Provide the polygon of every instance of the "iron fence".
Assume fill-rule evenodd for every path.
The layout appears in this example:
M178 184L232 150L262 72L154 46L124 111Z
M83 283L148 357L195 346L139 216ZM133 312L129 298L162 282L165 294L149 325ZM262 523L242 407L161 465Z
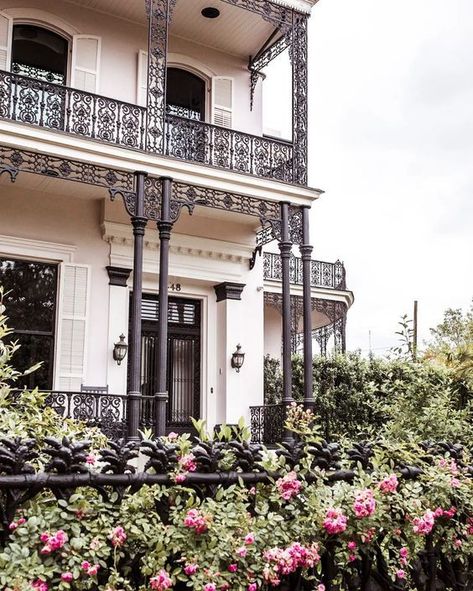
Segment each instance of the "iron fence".
M285 410L283 404L272 404L274 405L250 406L250 420L251 438L254 443L262 443L268 445L273 445L282 441L284 434Z
M346 272L343 263L337 260L335 263L313 260L311 263L311 283L312 287L317 287L346 290ZM264 271L264 279L282 281L282 268L280 255L277 253L266 253L264 255L263 267ZM292 284L302 285L303 281L303 274L302 259L291 255L290 264L290 280Z

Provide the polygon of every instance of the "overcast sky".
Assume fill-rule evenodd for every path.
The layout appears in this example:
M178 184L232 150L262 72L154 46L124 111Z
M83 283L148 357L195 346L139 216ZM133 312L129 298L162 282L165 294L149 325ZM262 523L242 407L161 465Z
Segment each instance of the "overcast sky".
M381 354L396 343L397 322L404 312L412 316L413 299L419 299L419 327L421 340L427 338L429 328L440 321L447 307L468 307L473 291L473 0L320 0L313 10L310 27L310 184L327 191L313 207L312 240L315 246L314 258L345 261L349 288L354 291L356 300L348 315L348 348L368 350L370 329L373 352ZM268 83L264 93L276 96Z

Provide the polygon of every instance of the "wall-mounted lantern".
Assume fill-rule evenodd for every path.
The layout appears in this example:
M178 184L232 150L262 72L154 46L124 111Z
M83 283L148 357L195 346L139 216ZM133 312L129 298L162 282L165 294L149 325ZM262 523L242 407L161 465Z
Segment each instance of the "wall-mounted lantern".
M231 367L235 369L237 373L239 372L244 363L245 353L241 351L241 346L242 345L238 344L236 350L232 355L231 362Z
M121 362L125 359L128 349L128 345L125 341L125 335L121 334L119 338L119 342L114 344L113 355L113 359L118 363L116 364L121 365Z

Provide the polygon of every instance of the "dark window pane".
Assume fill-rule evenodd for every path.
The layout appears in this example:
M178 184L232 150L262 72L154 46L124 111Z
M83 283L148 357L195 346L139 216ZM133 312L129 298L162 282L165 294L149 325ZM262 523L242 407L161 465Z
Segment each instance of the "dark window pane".
M47 29L31 25L14 25L13 30L12 57L13 71L41 79L59 83L64 83L67 70L68 43L66 39ZM54 77L48 80L48 73Z
M193 74L185 70L174 68L168 68L167 73L167 107L170 114L203 121L205 118L205 84L204 80Z
M39 362L43 362L39 370L16 381L15 386L32 388L37 386L42 389L51 389L54 357L54 345L57 281L57 266L38 262L0 258L0 285L4 290L4 303L8 320L8 326L14 331L9 338L10 342L17 341L21 348L14 354L13 365L18 371L24 371Z
M57 275L57 267L42 263L18 260L0 259L0 283L4 288L5 295L4 302L9 320L8 325L15 330L34 332L39 331L53 333L55 322L55 314Z
M10 338L21 346L15 353L13 359L13 366L19 371L24 371L41 361L43 362L40 368L34 372L18 379L14 384L15 388L32 388L36 387L47 390L52 388L53 348L53 338L42 336L23 334L13 334Z

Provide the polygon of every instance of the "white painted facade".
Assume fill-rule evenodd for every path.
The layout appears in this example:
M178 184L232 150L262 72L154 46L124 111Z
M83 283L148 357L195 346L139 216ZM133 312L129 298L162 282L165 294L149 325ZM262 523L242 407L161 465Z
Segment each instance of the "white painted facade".
M0 177L0 257L43 261L59 264L53 389L79 390L81 384L109 387L110 393L127 394L127 363L119 365L112 358L113 346L121 333L128 335L131 274L126 287L110 285L106 266L133 268L133 239L130 221L121 201L111 203L106 189L37 175L21 173L13 185L6 174ZM169 294L201 301L200 415L211 425L224 422L235 423L241 415L249 419L249 406L263 404L263 355L281 355L281 317L274 307L264 306L264 292L280 292L278 281L264 281L262 257L257 257L254 269L248 269L259 224L258 218L197 206L192 218L184 211L172 231L170 261ZM144 2L117 0L115 12L104 9L111 4L105 1L0 0L0 16L4 23L36 24L59 32L69 40L70 57L66 84L79 83L77 54L81 38L96 39L91 82L94 93L135 104L141 100L140 57L147 48ZM0 120L0 145L91 163L125 171L143 170L154 176L168 176L185 183L214 188L271 201L311 206L321 191L232 172L129 149L5 119ZM206 82L207 95L206 120L211 122L215 101L214 85L220 76L232 79L232 128L257 135L263 135L262 84L257 84L253 107L250 111L248 61L241 38L230 34L226 42L236 49L230 54L212 46L210 33L207 46L171 33L167 63L199 74ZM157 294L159 271L159 242L155 224L148 224L145 237L143 292ZM226 299L217 303L214 286L223 282L244 284L241 300ZM353 300L352 292L314 287L314 297L336 299L350 306ZM231 366L231 357L238 343L246 353L244 365L239 374ZM306 11L315 3L304 0L278 0L274 3ZM256 47L265 41L265 23L257 25L261 39L253 39ZM327 319L314 312L313 327L322 326ZM131 21L123 16L128 9L141 17ZM80 306L70 308L70 297L80 297ZM72 345L66 334L72 324L75 331ZM186 31L183 17L178 15L179 30ZM190 3L195 0L178 0L177 9ZM5 44L4 58L8 63L8 48ZM245 19L257 19L249 12ZM65 351L66 341L72 352Z

